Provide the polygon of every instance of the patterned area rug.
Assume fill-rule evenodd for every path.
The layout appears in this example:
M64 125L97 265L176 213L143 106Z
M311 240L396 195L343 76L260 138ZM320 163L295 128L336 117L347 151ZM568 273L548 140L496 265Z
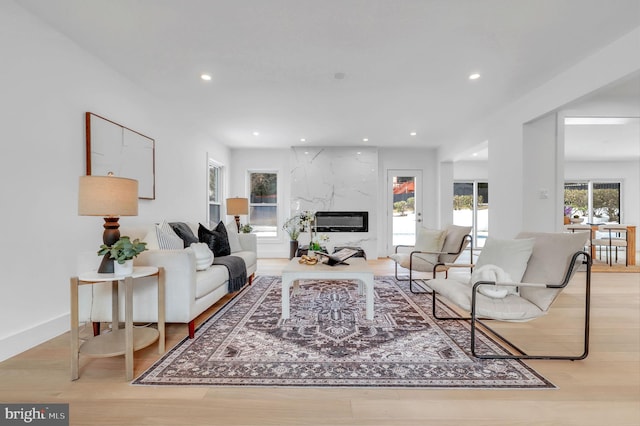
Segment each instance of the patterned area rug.
M511 360L478 360L469 354L470 325L465 321L435 321L430 314L431 298L427 295L412 295L404 282L398 282L392 277L375 277L375 315L373 321L365 320L365 298L358 293L357 281L304 280L291 297L291 319L281 320L281 277L261 276L208 320L197 330L195 338L183 340L132 383L140 385L208 385L270 386L418 387L427 388L555 388L552 384L522 362ZM505 352L496 342L481 333L479 339L483 350ZM442 314L453 315L452 311L444 304L439 305Z

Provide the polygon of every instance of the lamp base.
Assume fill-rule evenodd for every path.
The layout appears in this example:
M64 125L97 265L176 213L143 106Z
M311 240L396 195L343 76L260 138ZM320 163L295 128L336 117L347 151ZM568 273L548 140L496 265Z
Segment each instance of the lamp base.
M110 247L117 242L120 237L118 217L104 217L105 224L104 222L103 242L106 246ZM97 272L100 273L114 273L113 259L110 258L110 254L106 253L103 258Z
M240 233L240 216L236 215L237 216L234 216L236 222L237 228L238 233Z

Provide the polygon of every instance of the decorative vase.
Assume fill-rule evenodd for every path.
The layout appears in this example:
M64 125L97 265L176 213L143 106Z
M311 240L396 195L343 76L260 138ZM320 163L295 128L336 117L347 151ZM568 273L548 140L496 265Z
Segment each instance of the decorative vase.
M570 224L571 222L569 217L568 216L564 216L564 224L567 225L565 224Z
M126 260L124 264L121 264L116 261L114 261L114 274L118 276L124 276L131 275L133 272L133 259L129 259L131 260Z
M296 257L299 245L299 242L296 240L291 240L290 243L290 250L289 259Z

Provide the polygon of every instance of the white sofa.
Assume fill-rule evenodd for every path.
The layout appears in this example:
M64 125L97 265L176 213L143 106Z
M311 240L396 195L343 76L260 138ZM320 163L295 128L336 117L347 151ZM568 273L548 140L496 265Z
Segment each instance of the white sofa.
M160 250L151 242L149 249L134 259L134 266L160 266L165 269L166 301L166 323L188 323L189 337L193 338L195 318L228 293L229 272L224 265L212 265L204 270L196 271L196 257L192 248L173 250ZM133 321L138 323L157 322L157 293L156 278L139 278L134 285ZM111 288L110 283L88 286L89 294L82 295L82 299L90 305L90 312L84 311L84 319L95 324L102 322L111 322ZM235 232L230 238L238 237L241 250L230 253L234 256L239 256L245 261L247 277L250 285L257 267L257 240L255 234L237 234L229 225L228 232ZM153 227L132 228L120 227L121 235L148 241ZM96 269L100 258L94 253L83 254L80 261L79 271ZM124 322L124 291L120 288L119 297L120 320ZM188 224L197 236L197 224Z

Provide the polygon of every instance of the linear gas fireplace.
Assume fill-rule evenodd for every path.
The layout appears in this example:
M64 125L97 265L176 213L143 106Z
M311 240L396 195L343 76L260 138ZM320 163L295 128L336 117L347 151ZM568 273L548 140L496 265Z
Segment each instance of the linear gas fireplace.
M316 214L316 226L317 232L368 232L368 212L364 211L318 211Z

